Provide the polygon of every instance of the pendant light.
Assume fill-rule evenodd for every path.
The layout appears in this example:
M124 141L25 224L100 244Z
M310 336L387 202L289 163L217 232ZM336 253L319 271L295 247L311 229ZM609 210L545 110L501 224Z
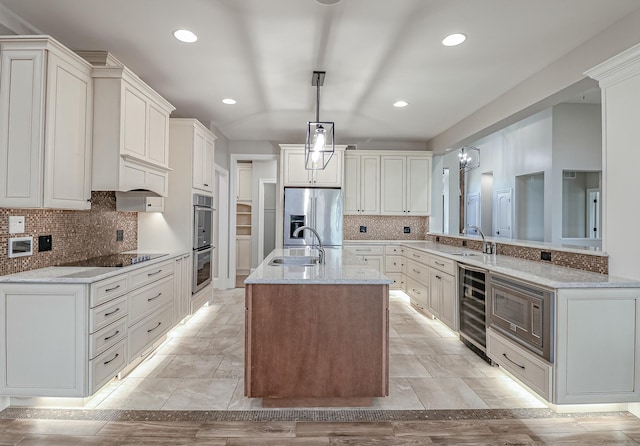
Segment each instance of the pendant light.
M335 151L334 134L334 122L321 122L319 118L320 96L320 87L323 85L326 72L322 71L313 71L312 86L315 86L317 90L316 105L316 122L307 122L307 131L305 145L305 170L324 170Z

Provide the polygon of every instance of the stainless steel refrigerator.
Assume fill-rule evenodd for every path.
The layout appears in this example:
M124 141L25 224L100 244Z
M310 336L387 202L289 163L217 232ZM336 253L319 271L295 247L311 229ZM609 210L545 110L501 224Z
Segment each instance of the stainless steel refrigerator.
M323 246L342 246L343 232L343 215L342 190L338 188L299 188L287 187L284 191L284 231L283 244L285 248L307 246L316 243L314 234L310 231L305 230L300 232L296 237L291 236L299 226L310 226L318 232Z

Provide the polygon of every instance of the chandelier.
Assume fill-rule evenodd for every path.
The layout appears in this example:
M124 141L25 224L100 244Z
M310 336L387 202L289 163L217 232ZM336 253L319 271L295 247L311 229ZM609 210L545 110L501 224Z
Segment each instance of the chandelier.
M312 86L315 86L317 90L316 95L316 118L315 122L307 122L307 129L305 145L305 170L324 170L335 151L334 134L334 122L321 122L319 117L320 97L320 87L323 85L326 72L322 71L313 71Z

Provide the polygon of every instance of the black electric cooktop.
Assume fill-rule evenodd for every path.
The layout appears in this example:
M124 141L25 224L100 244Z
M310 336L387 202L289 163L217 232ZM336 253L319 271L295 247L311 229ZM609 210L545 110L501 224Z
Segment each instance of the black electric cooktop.
M133 265L139 263L167 255L169 254L148 254L140 253L124 254L114 254L90 258L88 259L61 264L60 266L100 267L121 267Z

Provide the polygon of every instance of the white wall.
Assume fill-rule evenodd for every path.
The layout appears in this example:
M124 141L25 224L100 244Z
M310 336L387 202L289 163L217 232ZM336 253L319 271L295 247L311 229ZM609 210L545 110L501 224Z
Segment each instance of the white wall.
M609 274L640 280L640 268L638 268L638 252L640 248L640 231L632 229L640 219L640 207L637 202L636 196L640 186L640 175L638 171L640 164L640 44L592 70L587 74L599 80L603 93L603 207L603 248L609 255Z
M251 266L254 268L258 266L263 259L259 259L259 249L258 247L259 239L258 235L259 231L259 219L260 179L277 181L277 171L278 164L276 160L269 160L267 161L253 161L252 176L252 199L253 203L252 210L252 262Z
M559 104L553 108L553 164L552 175L550 179L551 189L559 193L554 194L551 206L550 220L552 225L552 237L550 241L555 244L562 244L563 210L562 195L563 185L562 170L589 171L602 171L602 116L600 104Z

